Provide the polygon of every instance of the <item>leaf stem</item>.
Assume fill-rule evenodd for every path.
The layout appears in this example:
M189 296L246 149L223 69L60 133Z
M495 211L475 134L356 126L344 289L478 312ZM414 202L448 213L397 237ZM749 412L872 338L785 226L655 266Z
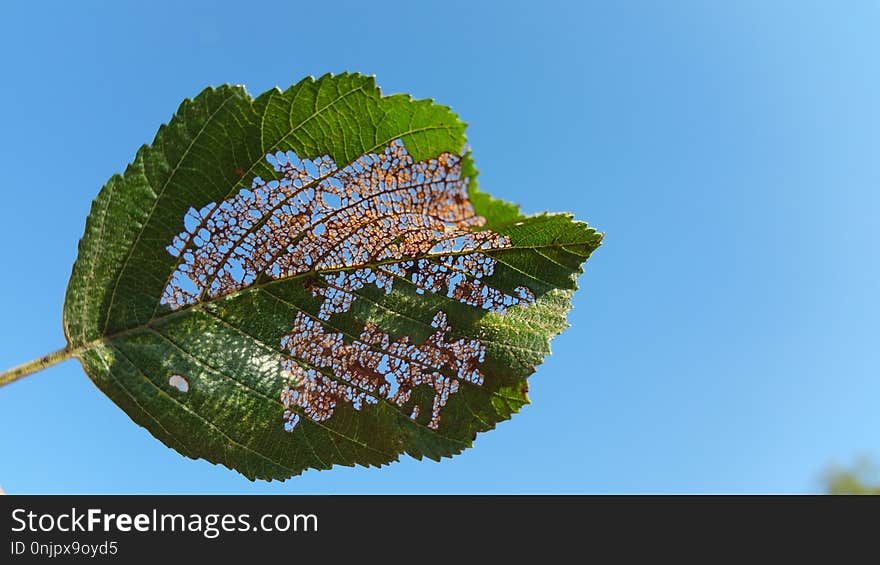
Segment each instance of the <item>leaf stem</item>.
M49 354L12 368L4 372L0 373L0 387L4 386L24 377L61 362L73 356L76 352L76 350L65 347Z

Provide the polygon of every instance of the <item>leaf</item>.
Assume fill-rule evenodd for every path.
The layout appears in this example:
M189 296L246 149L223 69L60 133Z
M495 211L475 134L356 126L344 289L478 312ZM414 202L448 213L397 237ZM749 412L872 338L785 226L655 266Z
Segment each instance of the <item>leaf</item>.
M67 291L63 322L69 346L98 387L157 438L186 456L223 464L251 478L284 479L310 468L327 469L334 465L380 465L397 460L401 453L438 460L470 447L477 433L492 428L528 403L526 379L549 352L549 340L563 328L581 265L600 244L601 234L563 213L524 217L518 208L479 191L471 153L463 153L465 125L446 107L401 95L383 96L370 76L346 74L304 80L284 91L273 89L253 99L238 85L209 88L182 106L149 146L142 146L124 174L112 176L93 202Z

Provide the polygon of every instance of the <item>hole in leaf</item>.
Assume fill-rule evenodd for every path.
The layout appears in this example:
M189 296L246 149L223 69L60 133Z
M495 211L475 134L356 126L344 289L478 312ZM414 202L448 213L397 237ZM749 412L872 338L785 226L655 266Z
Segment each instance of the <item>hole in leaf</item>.
M178 374L173 374L169 379L169 385L175 388L181 392L185 393L189 391L189 384L187 380L182 376Z

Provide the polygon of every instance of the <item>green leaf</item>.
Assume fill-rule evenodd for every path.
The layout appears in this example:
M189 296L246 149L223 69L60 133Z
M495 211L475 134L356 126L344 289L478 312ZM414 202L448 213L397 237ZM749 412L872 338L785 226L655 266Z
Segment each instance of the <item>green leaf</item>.
M284 91L273 89L253 99L238 85L209 88L182 105L149 146L142 146L124 174L112 176L93 202L63 306L67 342L92 380L136 422L183 455L223 464L251 478L284 479L310 468L327 469L334 465L381 465L397 460L401 453L438 460L471 446L476 434L493 428L528 402L526 379L549 353L549 340L566 326L565 318L582 264L599 245L602 235L566 214L523 215L518 208L479 191L471 153L465 153L465 126L449 108L403 95L383 96L370 77L346 74L304 80Z

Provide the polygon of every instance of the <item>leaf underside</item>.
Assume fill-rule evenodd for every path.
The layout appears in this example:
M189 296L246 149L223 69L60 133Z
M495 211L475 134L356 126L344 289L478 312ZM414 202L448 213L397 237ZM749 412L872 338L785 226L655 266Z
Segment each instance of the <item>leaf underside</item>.
M142 146L124 174L112 176L93 202L67 291L64 309L64 332L90 378L136 422L183 455L226 465L252 479L284 479L310 468L327 469L335 465L384 465L404 454L438 460L470 447L477 433L494 427L527 404L527 378L549 353L550 339L566 327L565 318L582 264L601 243L601 234L565 214L522 215L517 207L479 192L471 154L465 152L465 126L448 107L402 95L383 96L370 76L346 74L305 79L285 91L273 89L253 99L239 86L210 87L182 105L149 146Z

